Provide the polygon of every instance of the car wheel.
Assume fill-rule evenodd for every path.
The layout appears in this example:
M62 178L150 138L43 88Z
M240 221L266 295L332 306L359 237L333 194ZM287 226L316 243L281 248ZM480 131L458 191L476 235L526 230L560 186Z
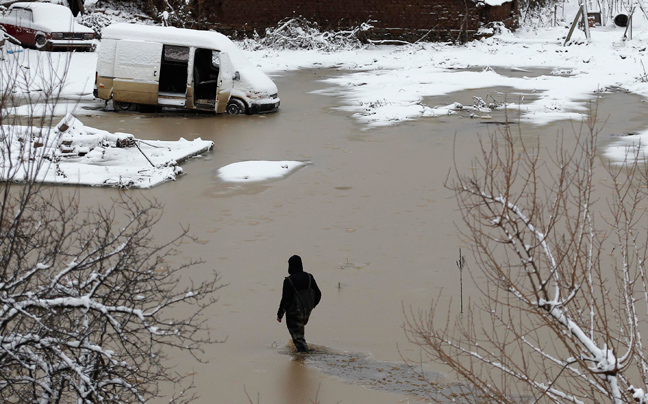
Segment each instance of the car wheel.
M135 111L137 108L137 104L125 102L121 102L113 100L113 107L115 111Z
M35 47L40 50L44 48L47 44L47 39L42 35L37 35L35 39Z
M227 105L226 110L227 114L234 115L243 114L247 111L246 110L245 104L241 100L237 99L231 99Z

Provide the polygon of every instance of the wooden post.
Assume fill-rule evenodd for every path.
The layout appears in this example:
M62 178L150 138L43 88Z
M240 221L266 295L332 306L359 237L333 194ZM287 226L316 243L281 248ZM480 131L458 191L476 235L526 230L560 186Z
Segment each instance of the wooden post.
M635 9L634 5L629 13L628 22L626 26L626 29L623 36L623 40L632 40L632 20Z
M583 11L582 6L580 6L578 11L569 31L564 43L563 46L566 46L568 42L569 42L574 31L577 25L578 21L581 16Z
M579 21L579 19L584 26L584 30L587 41L591 39L589 27L589 23L587 13L587 9L585 3L581 2L579 9L573 22L563 45L564 47L568 44L571 39L573 33Z
M591 40L591 37L589 23L587 4L587 1L583 1L581 3L582 13L581 13L584 27L584 31L587 41Z

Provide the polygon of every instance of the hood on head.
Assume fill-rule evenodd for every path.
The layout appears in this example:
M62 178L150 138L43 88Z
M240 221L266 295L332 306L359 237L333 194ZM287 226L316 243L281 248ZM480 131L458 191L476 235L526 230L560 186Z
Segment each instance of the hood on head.
M298 272L303 272L303 267L301 258L297 255L293 255L288 261L289 265L289 269L288 270L289 274L300 273Z

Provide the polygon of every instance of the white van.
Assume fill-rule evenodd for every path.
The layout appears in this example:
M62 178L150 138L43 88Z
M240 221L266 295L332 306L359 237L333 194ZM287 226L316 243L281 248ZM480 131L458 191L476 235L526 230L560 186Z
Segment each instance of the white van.
M219 33L178 28L117 23L104 28L99 48L95 88L95 97L112 101L115 110L135 110L139 106L169 107L213 111L219 113L242 114L277 112L280 102L274 82L250 62L231 40Z

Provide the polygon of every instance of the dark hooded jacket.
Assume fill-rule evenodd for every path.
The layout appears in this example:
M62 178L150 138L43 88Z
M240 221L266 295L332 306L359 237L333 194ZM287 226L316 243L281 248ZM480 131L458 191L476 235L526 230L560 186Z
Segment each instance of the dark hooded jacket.
M302 262L300 256L294 255L289 260L289 267L288 271L290 275L284 279L282 297L277 315L277 318L281 319L285 313L290 311L290 307L294 300L295 289L300 290L308 288L310 278L310 287L315 292L314 301L314 308L321 301L321 292L314 278L311 274L304 272Z

